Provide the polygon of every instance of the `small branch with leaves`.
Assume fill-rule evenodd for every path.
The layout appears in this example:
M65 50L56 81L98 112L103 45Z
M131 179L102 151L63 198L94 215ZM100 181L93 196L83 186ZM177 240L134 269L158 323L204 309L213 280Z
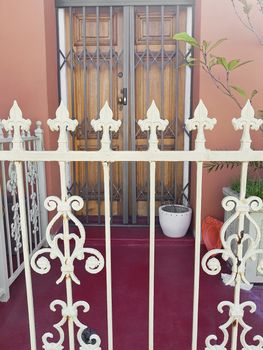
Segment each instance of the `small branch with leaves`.
M228 61L224 56L218 56L213 54L213 50L220 45L227 39L223 38L218 40L215 42L209 42L205 40L198 42L199 41L185 32L181 32L173 36L175 40L182 41L200 50L200 59L196 59L191 57L187 57L186 65L192 66L199 62L202 69L208 74L215 85L220 92L232 99L239 109L242 109L242 106L237 97L236 94L246 99L250 99L251 103L254 97L258 91L254 89L249 95L242 87L235 85L231 83L231 73L235 70L245 65L249 64L253 60L243 61L235 58ZM217 77L215 71L215 67L221 67L223 70L223 78Z
M262 44L263 46L263 36L257 31L251 16L251 12L253 8L253 6L249 1L245 0L230 0L234 9L234 11L236 15L239 20L248 30L254 34L261 46ZM258 8L260 13L263 15L263 1L261 0L257 0ZM243 16L240 12L238 4L239 2L242 8Z

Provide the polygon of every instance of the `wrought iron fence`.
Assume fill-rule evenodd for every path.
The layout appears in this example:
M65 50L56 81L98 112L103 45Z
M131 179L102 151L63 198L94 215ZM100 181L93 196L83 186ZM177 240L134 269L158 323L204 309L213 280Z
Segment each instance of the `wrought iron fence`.
M112 151L111 146L110 130L117 131L121 123L113 119L113 114L107 103L101 111L99 119L92 121L92 126L102 132L101 149L97 151L68 151L67 132L75 129L78 121L70 119L67 109L62 103L56 113L56 118L48 121L51 130L59 131L58 150L52 151L24 150L21 132L29 130L30 121L23 119L21 110L15 104L11 110L9 119L2 121L7 132L13 130L12 150L0 150L0 161L13 161L16 169L18 202L20 209L20 218L26 281L31 346L31 350L37 350L31 275L31 268L38 273L46 275L51 269L50 259L58 259L61 264L61 272L56 283L66 283L65 300L55 300L50 304L51 311L61 308L61 318L54 326L58 336L55 341L51 332L42 335L43 349L62 350L68 340L67 348L71 350L78 349L87 350L103 348L99 335L92 335L88 343L84 342L83 332L86 327L78 318L79 307L83 307L84 312L88 312L90 305L85 301L75 301L72 286L80 283L74 265L75 259L84 260L87 253L85 265L87 271L92 274L99 273L106 266L106 283L108 338L107 350L113 350L114 346L112 307L110 188L110 162L147 162L150 166L150 184L149 271L149 317L148 350L154 350L154 282L155 260L155 175L157 162L177 162L188 161L197 163L196 184L195 232L194 287L192 342L192 350L197 350L199 297L200 264L209 275L215 275L221 271L221 262L215 254L220 254L224 260L232 260L232 273L228 283L235 283L233 301L223 301L217 306L220 313L228 309L227 321L219 327L223 334L221 340L212 334L207 337L204 346L206 350L226 349L231 338L231 350L237 350L239 345L244 349L260 350L263 346L263 338L258 335L253 338L253 344L249 344L247 333L252 329L244 320L246 309L253 313L256 309L256 304L250 301L241 302L240 297L241 283L249 284L245 275L247 262L263 252L259 245L261 234L260 229L248 212L261 210L263 205L261 198L255 197L246 198L246 186L249 161L263 161L263 150L255 151L251 149L250 129L258 130L263 122L255 118L253 109L249 101L244 108L239 119L233 119L234 130L243 130L240 149L236 151L211 151L206 149L204 130L214 128L217 119L208 118L208 111L201 100L192 119L187 120L186 126L189 131L196 129L195 149L191 151L161 151L158 147L157 130L164 130L168 122L161 118L156 105L152 104L147 113L147 117L139 122L141 129L150 131L149 143L147 151ZM224 224L221 231L222 248L210 251L200 260L202 188L203 162L208 161L234 161L242 163L241 176L241 190L239 198L231 196L225 197L222 204L227 212L235 209L234 213ZM106 252L105 259L97 249L85 247L85 229L74 213L83 207L84 201L80 196L68 196L66 174L67 162L98 162L103 166ZM48 162L52 161L59 162L61 190L61 197L49 196L44 203L47 210L57 212L46 228L46 236L48 247L36 251L30 259L28 247L28 216L26 210L26 197L23 165L28 162ZM52 238L50 232L53 226L62 216L63 226L60 233ZM256 234L252 236L245 231L244 222L245 218L254 225ZM229 236L224 233L234 220L238 220L238 230ZM80 234L71 233L69 225L71 219L77 227ZM259 272L263 274L263 259L257 266ZM66 337L63 325L67 325L68 333Z
M22 250L20 208L18 197L17 177L14 160L5 162L1 160L0 181L0 247L1 251L0 258L0 301L8 301L10 295L9 290L11 285L16 279L22 271L24 267ZM46 196L45 184L46 184L44 164L31 161L23 162L23 169L25 193L25 202L27 218L27 224L29 243L29 253L32 254L41 247L45 238L45 231L47 224L47 215L42 203ZM22 143L25 150L43 151L43 131L41 128L41 122L37 122L34 135L30 135L30 130L22 132ZM12 148L13 138L11 132L5 132L2 124L0 124L0 151L9 150Z

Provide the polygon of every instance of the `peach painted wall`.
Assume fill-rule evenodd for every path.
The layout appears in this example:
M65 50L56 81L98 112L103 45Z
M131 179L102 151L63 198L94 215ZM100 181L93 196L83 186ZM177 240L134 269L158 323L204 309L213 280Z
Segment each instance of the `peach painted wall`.
M38 120L42 121L45 138L45 145L46 149L55 149L56 145L57 135L51 137L51 133L48 129L46 123L48 117L53 117L58 104L57 83L56 48L56 26L54 0L25 0L21 1L13 0L0 0L0 41L1 45L0 66L0 118L6 118L14 99L16 99L26 117L31 119L33 123ZM59 186L58 178L54 177L54 172L58 172L57 165L53 164L46 166L47 176L48 194L57 194Z
M57 84L56 49L56 28L54 0L0 0L0 41L1 45L0 66L0 118L6 117L14 99L18 101L26 117L30 117L32 121L41 120L44 128L46 149L56 149L57 135L51 134L46 126L46 119L53 116L58 104ZM263 72L262 64L263 60L263 47L259 45L255 37L245 29L234 14L230 0L197 0L195 15L195 35L200 38L213 41L226 36L228 40L217 51L218 55L222 55L228 58L254 59L253 63L236 71L234 77L235 84L245 87L249 91L255 88L260 92L254 101L254 107L263 109L263 86L262 80ZM218 124L213 132L207 132L207 147L214 149L238 149L240 133L232 131L231 118L241 113L231 100L219 93L207 75L201 71L195 68L193 83L193 101L195 106L199 98L203 99L208 108L210 115L218 118ZM221 188L229 184L230 179L236 175L229 171L209 174L204 170L204 185L203 216L210 215L222 218L220 203L222 197ZM57 170L57 165L47 166L48 193L56 194L59 184L54 175ZM254 137L254 147L263 149L263 138L260 134ZM258 16L257 24L263 35L262 16ZM194 166L192 176L192 190L194 190ZM191 200L194 204L194 194ZM255 4L257 0L252 0Z
M238 85L243 87L249 92L256 88L259 92L254 99L253 105L256 110L263 109L263 46L260 45L257 40L239 21L235 15L230 0L198 0L196 6L195 21L195 36L202 40L215 41L220 38L225 38L229 39L219 47L215 53L219 56L224 56L229 60L235 58L239 58L244 61L252 59L253 62L235 71L233 75L233 85ZM231 122L231 118L240 116L240 110L228 97L219 92L205 72L195 68L194 77L193 102L196 106L197 101L202 98L208 109L209 115L217 118L218 122L213 132L207 131L207 148L212 149L238 149L241 132L234 132ZM222 187L230 184L228 183L240 173L237 170L233 171L228 170L209 174L204 169L204 184L202 216L211 215L220 218L224 217L220 204L222 197ZM253 148L263 150L263 133L259 132L257 134L253 131ZM257 11L253 11L252 16L256 22L256 26L263 36L263 15L259 15ZM195 172L193 168L192 175L192 188L194 191L195 185ZM240 102L245 103L245 99L239 98ZM250 1L256 5L256 0ZM194 202L194 195L192 198L192 205Z

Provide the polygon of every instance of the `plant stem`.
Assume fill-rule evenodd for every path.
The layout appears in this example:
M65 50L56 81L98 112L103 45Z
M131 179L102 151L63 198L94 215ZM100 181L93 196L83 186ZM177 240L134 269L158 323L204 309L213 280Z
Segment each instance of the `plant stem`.
M250 17L249 12L242 11L246 14L245 15L247 20L247 24L240 15L239 11L237 9L235 2L235 0L230 0L234 9L234 11L240 22L250 31L255 35L260 45L263 45L263 39L260 35L256 30ZM257 0L258 4L259 4L261 13L263 14L263 2L262 2L259 0L258 1Z

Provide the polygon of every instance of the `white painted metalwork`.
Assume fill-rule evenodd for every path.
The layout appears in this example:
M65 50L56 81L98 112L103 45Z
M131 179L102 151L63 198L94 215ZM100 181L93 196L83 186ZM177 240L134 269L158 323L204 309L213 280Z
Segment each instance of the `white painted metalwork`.
M149 131L150 133L149 142L149 146L148 150L153 151L157 151L159 150L158 145L157 130L161 131L165 130L169 123L167 119L161 119L159 110L158 109L154 101L153 101L147 112L147 118L143 120L139 120L138 123L142 131Z
M211 275L215 275L221 271L221 263L215 255L220 253L225 261L230 260L232 265L232 274L227 284L234 283L235 287L234 292L234 302L222 301L218 306L218 311L222 313L228 308L229 319L219 327L224 335L221 344L217 344L217 336L213 335L208 336L206 340L206 350L221 349L225 349L229 339L229 333L228 328L232 328L231 345L231 350L237 350L239 341L243 349L250 349L259 350L263 348L263 337L258 335L252 338L255 344L251 345L247 343L246 336L252 327L248 326L243 319L245 308L250 309L250 313L256 312L256 307L255 303L248 301L241 303L240 298L241 283L249 284L245 276L246 263L250 260L255 260L257 255L263 254L263 250L259 246L261 235L260 229L249 213L261 210L263 206L262 200L254 196L246 198L246 189L248 169L248 161L242 162L240 189L240 195L239 199L233 196L228 196L223 199L222 204L223 208L227 211L236 210L223 225L220 235L223 248L212 250L205 255L202 260L202 266L205 272ZM263 124L262 120L258 120L254 118L254 111L249 100L241 113L241 118L232 120L235 130L243 129L243 133L240 150L246 152L251 150L250 128L256 130ZM248 232L244 232L244 228L245 217L254 226L256 233L255 238ZM226 238L226 230L236 219L238 222L238 231L234 233ZM263 274L263 258L258 267L258 272ZM238 331L240 326L242 329L240 335Z
M186 126L190 132L191 131L197 129L197 135L195 141L195 150L202 151L206 150L205 145L206 140L204 133L204 129L212 130L217 122L215 118L209 118L207 109L204 104L202 100L201 99L198 105L195 110L193 119L188 119L186 122Z
M195 222L195 254L194 277L194 285L193 308L193 314L192 337L192 350L197 350L198 330L198 322L199 300L200 267L200 256L201 234L201 219L202 197L202 190L203 168L203 162L198 160L197 164L196 187L196 209ZM191 131L197 129L197 134L195 142L195 151L205 150L205 142L204 129L212 130L216 123L216 119L208 118L208 112L202 100L200 100L199 104L195 110L193 119L188 119L186 122L186 126L190 132Z
M0 283L0 289L5 290L0 297L0 301L8 301L10 295L9 290L11 285L22 271L24 267L22 254L22 248L21 225L20 208L18 198L17 175L15 161L8 161L7 164L1 161L0 182L1 191L0 198L0 206L2 213L0 217L0 229L1 231L0 244L4 252L1 256L0 267L1 280L5 275L5 281ZM25 181L27 224L28 228L29 250L30 254L37 250L44 242L44 234L47 224L47 216L43 209L41 199L46 197L45 174L45 168L43 163L38 163L31 161L24 163L23 170ZM12 106L10 113L10 119L0 123L0 150L12 149L12 123L14 122L21 126L24 122L21 111L16 102ZM17 146L27 150L43 150L43 131L41 128L41 122L36 122L37 127L35 131L35 135L31 136L30 131L26 132L22 129L22 142L19 138L19 133L16 129L16 137L14 141ZM3 124L6 124L9 133L4 133ZM30 124L30 120L25 121L26 129ZM39 187L39 181L41 181L41 185ZM40 221L40 212L42 216ZM18 148L15 152L19 151Z
M101 151L108 151L111 149L111 145L110 132L114 131L114 133L118 131L121 125L121 121L117 119L117 121L113 119L113 113L109 106L108 102L106 101L105 105L103 107L100 112L100 116L98 120L93 119L91 122L92 128L96 131L102 131L101 146Z
M261 336L254 337L255 345L248 345L246 334L252 328L245 323L244 316L247 308L253 313L256 309L256 305L250 301L240 302L240 282L248 283L245 276L246 263L263 252L259 247L260 229L248 212L261 210L263 203L258 197L246 198L246 189L248 162L254 160L263 161L263 150L255 151L251 150L250 128L258 129L262 123L254 118L254 112L249 103L243 108L240 120L233 119L235 129L243 128L240 151L210 151L205 148L205 140L204 129L212 129L216 123L215 119L208 118L208 111L201 100L192 119L187 121L186 125L189 130L198 129L194 151L159 151L156 130L162 130L168 125L162 118L154 102L151 106L145 120L140 121L140 125L143 130L148 130L150 134L148 151L115 151L111 149L110 131L118 131L121 122L113 119L112 112L106 102L100 114L100 119L91 121L94 129L102 132L101 150L94 152L68 150L67 131L76 129L77 122L70 119L67 109L61 104L56 113L56 119L47 121L51 128L60 132L57 151L22 150L21 130L26 129L29 123L24 122L21 111L15 106L9 121L5 123L8 129L14 128L16 133L15 144L17 148L8 151L0 150L0 161L14 161L16 169L16 183L19 199L21 232L25 265L31 344L31 350L35 350L35 329L33 299L28 249L24 185L22 167L23 162L33 162L58 161L60 169L61 198L50 196L45 201L45 208L58 211L47 226L46 235L48 246L35 252L31 260L31 267L40 274L47 273L51 268L50 259L58 259L61 264L61 273L56 283L66 282L66 300L54 300L50 305L51 310L55 311L57 307L61 307L61 320L53 326L58 333L58 340L54 342L52 333L45 333L42 338L43 348L47 350L60 350L64 348L65 336L63 325L68 325L69 350L80 349L84 350L103 349L99 335L92 335L93 342L85 344L81 336L86 326L78 320L78 308L82 307L85 313L91 308L86 301L74 301L71 284L80 282L74 268L75 259L83 260L85 253L89 255L85 265L87 271L91 273L99 273L104 265L104 258L98 250L85 247L85 229L72 211L80 210L83 206L83 199L78 196L68 196L67 189L66 162L83 161L87 162L98 161L103 163L104 181L106 261L108 339L108 350L114 350L112 306L111 243L110 191L110 174L109 163L116 161L124 162L139 161L150 162L150 213L149 296L149 319L148 350L154 350L154 315L155 227L155 180L156 162L171 161L169 162L191 161L197 163L195 223L195 261L192 344L192 350L197 350L200 261L201 226L202 182L203 162L210 160L226 161L242 161L240 198L226 197L222 203L225 210L235 210L234 214L224 224L221 231L222 249L213 250L205 255L202 261L202 266L207 273L214 275L220 271L220 262L214 255L218 253L222 254L223 260L232 260L232 270L231 281L235 282L234 302L223 301L217 306L220 313L227 307L229 310L229 319L219 327L223 333L223 341L218 345L216 335L209 335L206 340L206 350L226 350L226 345L229 339L229 327L232 327L231 342L231 350L237 350L239 342L244 350L262 350L263 340ZM50 233L53 226L60 217L63 221L62 232L52 238ZM238 220L238 231L226 239L225 231L234 220ZM256 236L250 236L248 232L244 232L244 222L245 218L253 224L256 230ZM79 234L70 232L69 221L71 219L79 230ZM32 164L28 163L29 179L34 178L35 170L30 168ZM259 265L259 270L263 274L263 260ZM31 208L33 208L35 199L31 197ZM243 246L249 245L244 254ZM33 219L32 232L36 226ZM77 328L77 335L73 332ZM10 188L16 187L10 184Z
M255 118L255 113L253 108L249 100L248 100L241 112L241 117L237 119L235 117L232 122L235 130L243 130L243 132L241 140L241 145L240 150L242 151L246 151L251 150L251 145L252 141L250 135L250 129L255 130L259 130L259 129L262 124L262 120L258 119Z

